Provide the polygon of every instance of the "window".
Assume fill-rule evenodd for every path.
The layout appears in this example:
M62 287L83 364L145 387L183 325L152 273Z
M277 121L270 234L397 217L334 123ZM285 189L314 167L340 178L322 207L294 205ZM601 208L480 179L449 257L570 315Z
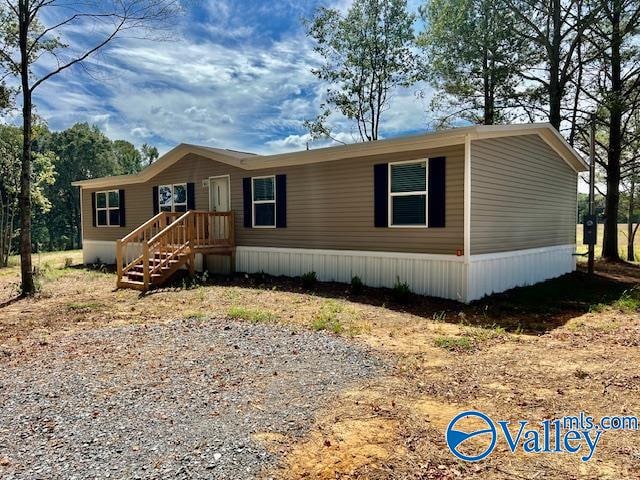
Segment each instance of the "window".
M270 227L275 228L276 224L275 217L276 206L275 193L275 176L257 177L252 178L252 196L253 218L253 227Z
M182 184L166 185L162 185L158 187L158 197L159 195L158 203L160 211L175 212L187 212L187 187L186 182Z
M96 192L96 226L120 226L120 196L118 190L108 191Z
M426 159L419 161L401 162L389 164L389 225L405 227L423 227L427 225L427 178L428 172Z

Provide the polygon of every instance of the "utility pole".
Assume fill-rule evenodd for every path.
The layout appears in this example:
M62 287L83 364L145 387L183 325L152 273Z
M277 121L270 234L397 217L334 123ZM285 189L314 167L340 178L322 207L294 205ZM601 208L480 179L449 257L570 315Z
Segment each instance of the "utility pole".
M596 124L596 117L595 113L591 113L590 132L590 155L589 178L589 217L595 221L595 230L597 233L597 219L595 219L595 146ZM590 275L594 273L595 247L595 240L588 244L588 272Z

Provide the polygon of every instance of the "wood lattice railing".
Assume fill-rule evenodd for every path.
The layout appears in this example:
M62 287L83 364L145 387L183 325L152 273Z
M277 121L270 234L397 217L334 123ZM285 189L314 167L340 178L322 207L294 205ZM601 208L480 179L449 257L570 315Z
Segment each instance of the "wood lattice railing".
M117 242L116 248L117 276L117 287L128 287L143 290L159 285L164 282L180 268L186 264L192 273L195 268L195 253L230 255L233 261L235 242L233 212L191 211L183 213L169 212L161 212Z

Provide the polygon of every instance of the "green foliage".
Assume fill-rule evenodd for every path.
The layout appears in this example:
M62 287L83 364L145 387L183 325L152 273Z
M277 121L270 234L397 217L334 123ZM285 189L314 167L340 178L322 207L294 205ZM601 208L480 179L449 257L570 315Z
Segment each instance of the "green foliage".
M439 123L446 125L461 118L476 123L484 124L505 123L510 119L508 111L517 105L518 90L521 70L526 61L531 61L526 42L514 35L515 16L509 9L505 0L431 0L420 8L420 12L427 29L419 35L418 44L424 48L427 56L422 73L438 90L431 103L435 110L444 113Z
M11 252L17 250L17 237L16 233L18 224L18 197L20 190L20 177L22 153L22 132L20 128L8 125L0 125L0 266L6 266ZM31 191L34 213L38 215L46 214L51 208L51 203L45 192L54 183L56 176L54 164L56 159L54 154L49 151L37 152L33 152ZM35 139L40 139L46 130L44 126L36 125L33 135Z
M141 148L141 155L144 166L150 165L158 159L159 155L157 148L146 143L144 143Z
M358 295L362 294L364 287L364 285L362 281L359 276L355 275L357 276L352 277L351 282L351 291L354 295Z
M391 291L393 301L399 304L406 304L410 301L411 295L411 291L409 285L405 282L400 281L398 276L395 283Z
M234 306L228 310L228 316L233 319L240 319L249 321L253 323L272 323L277 320L277 316L273 313L267 310L256 308L250 308Z
M338 316L343 310L343 306L335 301L329 300L324 303L319 312L313 320L312 325L313 330L319 331L322 330L328 330L334 333L338 334L342 333L344 326Z
M471 351L474 347L474 344L471 338L467 336L438 336L435 340L435 345L438 347L443 348L450 351L457 352Z
M317 276L315 271L311 271L306 273L301 276L302 285L304 289L309 290L314 289L317 283Z
M93 301L89 301L85 302L71 302L67 304L67 308L72 311L87 312L97 310L103 307L103 304Z
M327 124L333 112L338 112L349 119L355 121L362 141L377 140L381 116L388 107L388 102L396 87L409 84L414 78L416 59L413 49L414 35L413 30L414 16L407 11L406 0L355 0L345 15L335 9L323 7L316 10L312 19L306 21L307 35L315 41L314 49L324 60L323 64L312 72L320 79L330 84L325 102L321 107L321 111L316 120L304 122L314 138L332 136L331 129Z

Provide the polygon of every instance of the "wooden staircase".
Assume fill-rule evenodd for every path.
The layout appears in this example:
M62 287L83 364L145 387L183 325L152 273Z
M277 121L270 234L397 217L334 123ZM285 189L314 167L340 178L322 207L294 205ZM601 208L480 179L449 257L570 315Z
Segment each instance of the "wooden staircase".
M232 269L235 254L234 217L232 212L213 212L192 210L184 213L161 212L116 243L117 288L131 288L143 291L160 286L167 281L181 268L186 267L192 275L195 270L195 255L199 253L231 256Z

